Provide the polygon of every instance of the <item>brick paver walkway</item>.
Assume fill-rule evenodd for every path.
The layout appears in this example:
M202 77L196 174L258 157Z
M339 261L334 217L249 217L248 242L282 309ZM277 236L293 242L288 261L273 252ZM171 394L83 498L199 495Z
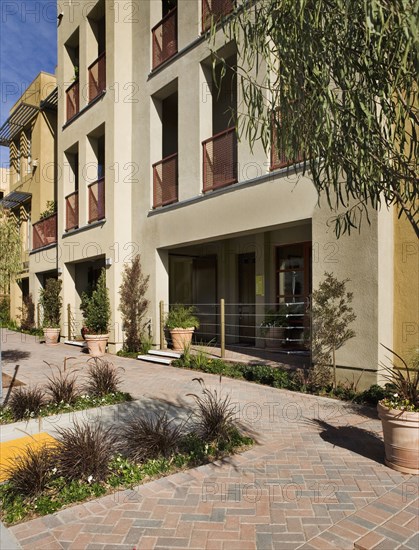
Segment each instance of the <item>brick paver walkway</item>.
M140 550L185 548L194 549L299 549L303 550L322 549L397 550L418 548L418 477L399 474L384 465L381 426L373 410L355 410L344 403L223 378L223 391L229 392L237 406L238 419L257 438L257 443L250 451L221 462L180 473L87 503L70 507L55 514L12 527L11 532L25 549L75 549L102 550L115 549ZM156 410L169 406L172 412L184 413L191 403L188 393L198 389L192 379L197 373L174 368L149 365L132 360L113 358L115 363L124 367L124 389L133 393L138 409ZM42 380L42 360L49 357L55 362L78 351L62 345L49 349L27 336L22 343L19 335L8 333L2 348L9 352L14 349L29 355L20 358L20 379L28 383ZM218 377L202 375L208 385L218 385ZM124 421L124 410L119 408L114 421ZM12 373L14 363L6 363L5 372Z

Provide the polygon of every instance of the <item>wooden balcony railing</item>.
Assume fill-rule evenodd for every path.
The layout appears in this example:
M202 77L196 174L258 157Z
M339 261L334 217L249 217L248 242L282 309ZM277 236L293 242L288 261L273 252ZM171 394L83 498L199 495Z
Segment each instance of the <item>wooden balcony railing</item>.
M93 183L88 186L88 205L88 223L91 223L95 221L101 220L105 218L105 180L106 179L102 178L97 181Z
M233 11L233 0L202 0L202 32L207 31L211 26L211 21L217 22L223 17L224 17Z
M89 81L89 102L91 102L105 90L106 86L106 53L104 52L88 67Z
M278 137L277 128L274 118L272 120L271 147L270 158L270 171L286 167L304 160L304 156L303 153L299 153L295 159L290 159L286 154L284 145L280 142L278 147Z
M33 251L57 242L57 214L56 213L44 218L37 222L33 224L33 240L32 245Z
M270 170L274 170L287 167L292 165L304 161L302 152L298 155L296 159L291 160L286 156L285 152L285 148L280 147L278 151L278 148L274 142L271 147L271 153Z
M67 121L68 121L74 117L79 111L79 80L75 80L71 85L66 91L66 99Z
M177 202L178 198L178 154L176 153L158 162L153 165L153 207L155 208Z
M152 68L154 69L172 56L177 53L177 9L173 8L152 30L152 48L153 52L152 63Z
M79 223L78 208L78 191L72 193L66 197L66 231L68 231L77 228Z
M208 139L203 142L203 191L206 192L210 190L226 186L237 182L237 140L235 128L232 127Z

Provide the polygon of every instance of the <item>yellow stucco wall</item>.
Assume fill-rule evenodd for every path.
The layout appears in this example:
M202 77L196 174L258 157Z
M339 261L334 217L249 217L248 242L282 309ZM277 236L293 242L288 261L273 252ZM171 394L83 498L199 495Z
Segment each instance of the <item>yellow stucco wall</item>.
M394 217L394 340L394 350L405 358L415 349L419 349L419 242L410 223L404 215L398 220L396 211Z

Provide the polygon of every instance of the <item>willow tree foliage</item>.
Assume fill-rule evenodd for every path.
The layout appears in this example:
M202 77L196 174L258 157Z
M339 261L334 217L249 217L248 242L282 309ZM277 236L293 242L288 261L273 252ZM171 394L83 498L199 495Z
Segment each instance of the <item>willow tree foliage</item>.
M378 209L382 205L395 205L400 215L405 214L418 235L418 90L419 4L417 0L249 0L237 8L231 17L222 21L227 41L236 40L238 53L237 71L241 85L241 102L237 121L239 136L248 140L251 146L259 139L269 151L272 138L288 159L303 159L303 171L309 172L320 195L325 195L331 208L340 213L333 216L337 235L359 226L370 208ZM212 48L216 57L215 39ZM217 28L213 25L212 36Z
M0 207L0 293L8 294L11 280L22 270L22 260L21 253L22 247L19 229L19 223L15 216L7 210Z

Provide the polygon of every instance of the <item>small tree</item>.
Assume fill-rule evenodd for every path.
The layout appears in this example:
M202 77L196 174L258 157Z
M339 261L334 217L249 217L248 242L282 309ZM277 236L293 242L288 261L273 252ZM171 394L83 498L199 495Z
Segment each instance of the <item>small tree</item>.
M21 244L21 240L18 221L15 216L8 211L0 207L0 292L7 294L9 293L11 279L17 275L22 270Z
M19 308L22 314L21 323L21 328L24 330L30 330L34 329L35 325L35 306L32 297L32 293L27 295L23 296L23 303L21 308Z
M43 309L43 326L46 328L59 328L60 324L62 301L61 294L62 280L58 279L50 278L46 280L45 288L40 290L40 303Z
M145 277L142 271L140 255L137 254L131 264L125 264L122 276L122 283L120 287L120 308L125 330L125 347L126 351L136 352L140 350L142 336L144 329L143 318L149 306L149 301L145 297L148 288L149 280L149 276Z
M349 340L355 336L355 332L347 326L357 318L350 304L353 298L353 294L346 291L346 284L349 279L339 281L330 273L325 273L325 279L319 285L318 290L313 291L312 299L313 297L312 315L313 319L312 340L312 348L313 362L318 365L333 365L333 383L335 390L337 385L335 352Z
M92 291L91 296L83 292L81 307L88 332L91 334L106 334L109 330L109 326L111 314L109 295L108 289L106 285L106 272L104 267L102 270L98 280L96 288Z

